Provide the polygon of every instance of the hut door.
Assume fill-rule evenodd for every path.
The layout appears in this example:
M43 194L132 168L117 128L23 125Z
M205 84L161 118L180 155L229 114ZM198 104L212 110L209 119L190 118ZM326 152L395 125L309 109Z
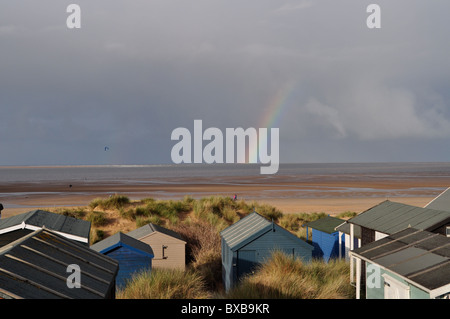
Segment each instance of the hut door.
M383 274L384 280L384 298L387 299L409 299L410 297L409 287L406 285L385 274Z
M238 277L240 277L243 275L251 272L256 264L256 251L254 250L240 250L238 253L238 258L237 269Z

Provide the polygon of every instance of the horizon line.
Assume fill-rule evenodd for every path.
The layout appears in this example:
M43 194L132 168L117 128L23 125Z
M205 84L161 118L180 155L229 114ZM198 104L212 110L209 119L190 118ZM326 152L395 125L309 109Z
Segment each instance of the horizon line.
M0 164L0 168L48 168L77 167L87 168L88 167L159 167L170 166L174 167L181 166L221 166L256 166L262 163L182 163L178 164L172 163L160 163L158 164L29 164L20 165ZM280 162L279 165L293 165L326 164L399 164L403 163L414 164L450 164L450 161L361 161L357 162L343 161L317 162L309 162Z

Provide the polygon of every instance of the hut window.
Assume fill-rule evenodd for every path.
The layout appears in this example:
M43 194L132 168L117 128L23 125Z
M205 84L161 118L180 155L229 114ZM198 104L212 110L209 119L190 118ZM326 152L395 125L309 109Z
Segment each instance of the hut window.
M169 257L165 256L165 250L169 247L165 245L163 245L162 248L162 259L166 259Z

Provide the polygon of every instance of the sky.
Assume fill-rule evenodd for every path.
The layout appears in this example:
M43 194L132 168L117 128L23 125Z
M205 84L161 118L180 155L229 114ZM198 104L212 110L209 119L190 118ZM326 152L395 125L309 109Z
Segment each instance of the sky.
M202 120L203 128L214 127L225 132L226 128L279 128L279 158L281 163L429 161L450 162L450 44L448 40L450 4L449 0L374 0L370 1L350 0L91 0L1 0L0 9L0 165L54 165L157 164L172 163L171 150L177 142L170 139L174 128L183 127L193 131L195 120ZM79 4L81 28L67 28L68 6L72 3ZM367 7L372 3L380 5L380 28L369 28Z

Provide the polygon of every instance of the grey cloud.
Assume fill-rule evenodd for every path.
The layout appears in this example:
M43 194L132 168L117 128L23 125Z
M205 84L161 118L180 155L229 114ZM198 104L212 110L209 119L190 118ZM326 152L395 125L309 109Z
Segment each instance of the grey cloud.
M82 29L69 31L65 26L66 6L72 2L26 1L19 7L13 0L0 3L0 146L10 148L10 154L0 164L15 164L39 150L48 149L35 159L38 163L86 161L86 153L90 153L89 163L103 163L105 153L95 153L107 144L127 163L170 162L171 130L181 126L191 128L195 119L202 119L205 127L253 127L261 125L277 92L287 83L293 83L293 88L284 99L279 121L281 161L322 159L324 149L334 148L335 161L353 160L353 153L368 152L371 144L374 155L385 142L410 155L416 143L441 141L450 137L450 98L449 89L450 59L447 35L450 3L436 0L433 5L419 1L378 1L382 9L382 30L369 30L365 25L367 1L288 1L276 2L267 0L225 1L221 0L167 1L77 1L82 9ZM304 156L301 145L308 145L311 153ZM440 149L435 160L446 160ZM385 151L385 160L392 158ZM21 145L14 151L11 145Z

